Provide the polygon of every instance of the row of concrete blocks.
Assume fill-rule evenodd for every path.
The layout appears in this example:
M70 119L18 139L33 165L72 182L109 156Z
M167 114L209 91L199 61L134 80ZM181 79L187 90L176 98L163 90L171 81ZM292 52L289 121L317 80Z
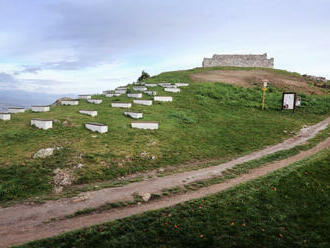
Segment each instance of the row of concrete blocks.
M143 118L143 113L133 112L124 112L125 115L130 117L134 119L139 119ZM92 117L96 117L98 115L98 111L94 110L79 110L79 113L91 116Z
M154 101L165 102L172 102L173 100L172 96L154 96ZM116 102L112 102L112 107L120 107L125 108L129 108L133 105L130 103ZM149 106L152 105L152 100L133 100L133 103L143 105ZM79 101L77 100L64 100L66 101L61 101L61 105L73 105L71 106L79 105ZM99 102L95 104L99 104L102 102ZM101 101L103 100L98 100Z
M36 118L31 120L31 126L34 126L40 129L47 130L53 128L53 120L48 119L44 119ZM158 122L152 122L141 121L137 122L131 122L131 126L132 128L145 129L153 130L158 129L159 125ZM104 124L90 122L85 124L85 127L90 130L94 132L104 133L108 132L108 126Z
M27 110L24 108L20 108L14 107L16 108L8 108L8 112L1 112L0 115L0 120L11 120L11 114L22 113L23 113ZM46 112L50 111L50 107L48 106L32 106L31 110L34 112Z
M22 113L23 113L28 109L16 107L14 108L8 108L8 112L1 112L0 115L0 120L11 120L11 114ZM31 108L32 112L49 112L50 110L50 106L32 106ZM68 100L66 101L62 101L61 104L64 105L78 105L80 101L76 100ZM94 104L101 104L102 102L102 100L96 99L91 99L87 101Z
M141 83L142 86L134 86L133 89L135 91L141 91L149 95L155 95L156 91L148 91L148 87L155 87L159 86L163 87L165 91L177 93L178 92L180 92L180 88L179 90L178 87L186 87L190 85L187 83L177 83L173 84L169 83L162 83L154 84L148 83L150 84ZM111 90L103 91L103 92L106 96L107 97L119 96L127 93L127 87L120 87L111 92Z
M159 128L159 124L160 123L156 122L139 121L135 122L131 122L131 127L133 128L149 130L155 130ZM103 133L107 133L108 131L108 126L104 124L96 123L86 123L85 126L88 129L94 132Z
M61 101L61 105L69 105L74 106L79 105L79 100L72 99L74 100L63 100ZM104 101L100 99L87 99L88 102L94 104L100 104ZM81 97L80 99L82 99Z

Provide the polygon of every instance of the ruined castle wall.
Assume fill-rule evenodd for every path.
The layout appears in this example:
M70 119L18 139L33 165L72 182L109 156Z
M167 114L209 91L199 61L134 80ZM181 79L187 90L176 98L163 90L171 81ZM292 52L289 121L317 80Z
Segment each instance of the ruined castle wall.
M225 66L246 67L258 67L273 68L274 66L274 59L272 58L268 59L267 54L255 55L219 55L215 54L212 58L204 58L203 63L203 67Z

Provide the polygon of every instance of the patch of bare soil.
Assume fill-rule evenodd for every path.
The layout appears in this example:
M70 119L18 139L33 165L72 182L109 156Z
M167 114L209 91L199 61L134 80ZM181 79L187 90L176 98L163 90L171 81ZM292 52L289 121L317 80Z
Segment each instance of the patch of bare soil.
M186 201L202 197L231 187L238 184L258 177L307 157L330 146L330 138L311 149L300 153L292 157L272 163L260 168L252 170L248 173L227 181L223 183L204 188L197 191L149 202L141 205L120 209L116 209L100 213L47 223L46 222L53 218L58 218L69 215L89 207L94 208L98 207L106 203L119 201L132 200L132 194L136 192L159 193L162 189L177 186L182 186L200 180L211 178L215 176L220 176L227 169L231 168L236 165L262 157L282 150L286 150L302 144L313 137L320 131L325 129L330 122L330 117L325 120L308 128L303 128L298 135L281 143L216 166L201 169L167 176L159 178L154 178L116 188L108 188L97 191L83 193L77 197L66 199L62 199L55 201L49 201L41 205L30 205L22 204L6 208L0 208L0 247L7 247L12 245L34 240L48 237L72 230L121 218L146 211L171 206Z
M304 78L300 77L293 76L287 75L282 75L275 72L270 71L258 70L249 71L223 70L215 70L204 72L191 74L191 79L197 82L220 82L225 83L232 84L243 87L252 87L258 84L260 85L263 80L267 80L271 86L289 91L293 91L298 93L315 94L325 94L321 89L311 85L306 82Z

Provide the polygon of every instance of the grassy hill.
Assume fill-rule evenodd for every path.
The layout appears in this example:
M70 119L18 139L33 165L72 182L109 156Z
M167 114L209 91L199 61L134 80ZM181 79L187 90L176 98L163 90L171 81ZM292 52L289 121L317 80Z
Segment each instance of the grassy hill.
M330 197L329 177L330 173L330 151L326 150L307 159L275 172L265 177L237 186L232 189L211 196L181 204L174 207L145 213L116 221L73 232L20 246L21 248L44 247L185 247L315 247L321 248L329 247L330 241L328 233L330 226L330 213L329 209Z
M162 73L145 81L148 82L183 82L190 83L189 87L182 88L181 93L165 93L161 87L151 89L158 91L158 95L172 95L175 100L171 103L155 103L151 106L133 105L131 111L143 111L144 120L159 122L160 130L150 131L137 130L130 127L131 119L123 115L124 109L111 108L110 104L114 101L133 101L125 96L109 98L99 94L93 98L103 99L102 105L95 105L81 99L79 106L56 106L47 113L33 113L29 111L23 114L15 114L9 122L0 121L0 203L51 193L53 172L57 168L68 168L74 172L76 185L114 179L121 176L171 165L177 165L188 162L215 160L224 161L279 142L295 132L304 125L317 122L329 115L330 97L326 95L314 95L300 94L302 98L302 106L293 115L291 111L280 112L282 91L271 86L267 92L265 112L260 110L261 92L259 87L243 88L221 83L193 82L189 76L193 73L209 70L224 70L236 68L198 68L191 70ZM43 131L30 126L30 118L55 118L54 128L47 131ZM31 159L32 155L41 148L63 146L54 156L44 159ZM92 133L84 128L84 123L93 121L109 125L109 132L105 134ZM80 109L98 110L99 114L94 118L79 114ZM278 70L271 70L275 73L300 77L300 75ZM85 166L80 169L73 169L79 162ZM254 68L244 68L244 70L254 70ZM143 99L153 99L147 95Z

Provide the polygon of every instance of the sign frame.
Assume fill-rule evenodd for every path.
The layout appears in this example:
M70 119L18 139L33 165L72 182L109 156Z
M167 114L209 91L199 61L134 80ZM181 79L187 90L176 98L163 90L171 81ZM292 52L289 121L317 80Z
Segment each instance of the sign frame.
M280 110L284 111L282 110L286 110L286 108L284 108L284 101L285 95L294 95L293 110L292 108L294 114L296 108L297 94L294 92L283 92L282 95L282 109Z

